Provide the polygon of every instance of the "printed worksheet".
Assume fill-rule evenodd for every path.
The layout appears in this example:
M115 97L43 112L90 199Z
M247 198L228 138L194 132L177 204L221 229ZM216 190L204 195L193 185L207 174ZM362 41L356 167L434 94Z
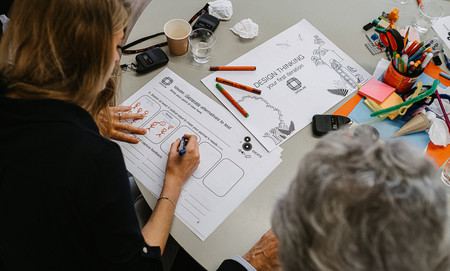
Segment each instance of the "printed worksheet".
M257 66L255 71L226 72L222 71L216 72L202 79L203 84L219 99L264 146L268 151L272 150L310 123L314 114L323 113L357 89L357 85L366 83L372 76L310 24L305 19L295 25L230 63L231 66L248 65ZM246 119L226 98L216 87L216 77L218 77L263 91L260 95L222 84L220 84L249 115Z
M139 120L128 120L129 123L147 130L146 135L134 135L141 140L138 144L119 143L123 152L127 169L156 196L159 197L163 184L167 157L171 144L185 134L195 134L198 138L200 153L200 165L185 185L176 208L175 215L189 227L201 240L205 240L225 219L281 162L280 158L282 149L278 148L269 153L225 108L208 97L170 70L167 68L122 104L133 106L131 112L144 114L146 118Z
M444 42L448 49L449 48L450 50L450 16L445 16L447 17L442 17L437 20L432 26L435 31L438 35ZM433 50L435 49L434 47Z

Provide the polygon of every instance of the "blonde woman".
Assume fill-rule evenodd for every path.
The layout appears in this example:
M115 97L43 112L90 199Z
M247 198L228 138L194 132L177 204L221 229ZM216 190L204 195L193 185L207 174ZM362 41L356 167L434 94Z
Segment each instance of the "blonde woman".
M198 145L195 136L185 135L191 138L187 146L187 153L181 157L176 151L179 141L172 144L167 164L165 180L161 195L150 219L142 231L139 227L132 203L127 175L119 146L102 136L98 128L107 133L112 121L109 112L109 105L114 96L115 84L113 73L119 58L118 50L129 15L129 6L120 0L16 0L9 14L11 19L0 43L0 173L0 270L162 270L160 256L164 250L172 221L175 207L183 185L199 165Z

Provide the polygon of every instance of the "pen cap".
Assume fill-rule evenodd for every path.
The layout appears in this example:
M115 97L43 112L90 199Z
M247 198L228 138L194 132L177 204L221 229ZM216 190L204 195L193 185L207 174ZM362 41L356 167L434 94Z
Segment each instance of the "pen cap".
M412 86L414 85L418 78L418 76L412 77L407 75L409 74L405 73L400 73L395 67L394 63L392 61L391 63L386 71L383 76L382 79L383 82L395 88L395 92L400 95L402 95L406 94L410 91Z

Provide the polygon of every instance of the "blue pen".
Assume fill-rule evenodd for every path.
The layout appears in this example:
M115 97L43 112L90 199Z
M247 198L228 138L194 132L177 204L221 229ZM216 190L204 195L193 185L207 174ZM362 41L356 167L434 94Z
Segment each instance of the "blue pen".
M449 58L445 55L445 53L443 53L444 55L444 58L446 66L450 71L450 62Z
M186 147L188 140L189 139L182 137L181 136L181 141L178 149L179 155L182 155L186 153Z

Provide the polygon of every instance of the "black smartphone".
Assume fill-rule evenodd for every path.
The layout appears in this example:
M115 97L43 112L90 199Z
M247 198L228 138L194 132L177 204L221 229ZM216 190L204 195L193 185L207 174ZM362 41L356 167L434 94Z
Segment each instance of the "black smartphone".
M341 127L352 123L352 122L348 117L337 115L325 115L317 114L313 116L312 127L314 135L319 136L325 135L326 133L330 131L337 130Z

